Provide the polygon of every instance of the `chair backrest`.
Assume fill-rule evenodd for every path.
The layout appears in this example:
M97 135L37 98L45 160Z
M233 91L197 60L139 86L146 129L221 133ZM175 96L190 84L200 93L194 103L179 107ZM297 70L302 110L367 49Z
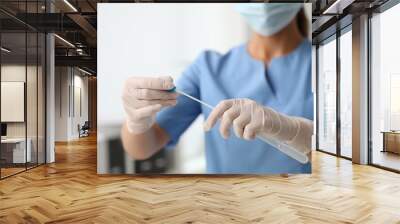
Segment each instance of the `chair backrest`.
M82 128L87 128L87 130L90 126L90 125L89 121L85 121L84 126L83 124Z

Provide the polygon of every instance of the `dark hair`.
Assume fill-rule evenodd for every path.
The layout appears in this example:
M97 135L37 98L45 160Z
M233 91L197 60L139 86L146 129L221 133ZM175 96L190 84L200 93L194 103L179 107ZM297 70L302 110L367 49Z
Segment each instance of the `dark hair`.
M303 37L308 37L309 26L308 24L309 22L305 14L305 10L303 7L298 13L296 17L296 22L300 32L301 33Z

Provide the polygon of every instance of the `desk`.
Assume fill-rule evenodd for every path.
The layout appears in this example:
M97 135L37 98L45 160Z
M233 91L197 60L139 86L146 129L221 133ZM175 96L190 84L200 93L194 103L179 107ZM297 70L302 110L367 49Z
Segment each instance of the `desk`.
M31 162L31 139L27 137L27 141L26 154L25 153L25 138L8 138L4 139L1 139L2 151L2 159L5 159L6 163L20 163ZM27 159L26 161L24 160Z
M400 132L398 131L384 131L380 133L383 133L383 148L382 152L390 152L398 154L400 154Z

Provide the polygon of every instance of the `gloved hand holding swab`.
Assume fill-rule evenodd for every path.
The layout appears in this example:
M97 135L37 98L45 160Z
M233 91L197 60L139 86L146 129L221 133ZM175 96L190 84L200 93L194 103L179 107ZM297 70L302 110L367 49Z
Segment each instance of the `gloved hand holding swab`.
M152 77L131 77L125 82L122 94L123 105L126 117L126 125L129 132L135 134L144 133L152 127L155 122L155 116L162 108L176 105L176 100L177 94L172 92L165 92L174 87L172 78L168 76L154 78Z

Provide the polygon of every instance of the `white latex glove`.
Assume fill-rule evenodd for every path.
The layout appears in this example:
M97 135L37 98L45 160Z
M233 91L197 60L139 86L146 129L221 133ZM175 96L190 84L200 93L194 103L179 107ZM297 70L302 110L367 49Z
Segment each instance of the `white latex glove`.
M204 127L207 132L215 125L218 120L221 120L220 125L220 133L224 138L228 138L230 134L230 127L232 126L237 137L249 140L254 139L256 135L263 136L274 139L289 145L295 149L307 155L311 150L311 140L313 129L313 124L311 120L306 119L299 117L288 116L277 112L271 108L265 107L250 99L232 99L222 101L217 105L208 117Z
M130 133L137 134L143 133L150 129L154 123L156 114L158 112L164 107L172 106L176 104L177 93L164 91L174 88L173 79L167 76L165 77L152 78L150 77L132 77L125 81L122 95L123 105L126 115L126 120L127 128Z

